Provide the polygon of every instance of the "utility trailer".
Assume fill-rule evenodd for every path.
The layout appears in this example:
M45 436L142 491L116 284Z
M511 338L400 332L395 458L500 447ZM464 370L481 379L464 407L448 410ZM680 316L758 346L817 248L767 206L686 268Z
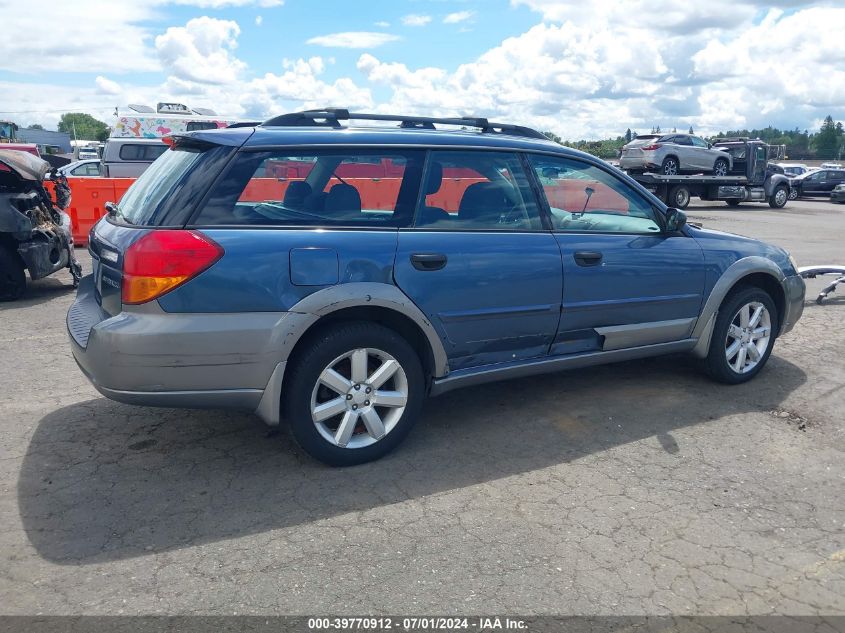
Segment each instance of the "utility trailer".
M783 208L789 199L790 185L781 168L769 162L780 155L780 148L768 145L759 140L744 138L722 138L715 141L713 147L731 154L733 165L731 170L726 176L700 175L681 175L669 176L652 173L629 173L631 177L653 192L669 206L682 209L687 207L693 196L707 201L722 200L734 207L744 202L767 202L772 208Z

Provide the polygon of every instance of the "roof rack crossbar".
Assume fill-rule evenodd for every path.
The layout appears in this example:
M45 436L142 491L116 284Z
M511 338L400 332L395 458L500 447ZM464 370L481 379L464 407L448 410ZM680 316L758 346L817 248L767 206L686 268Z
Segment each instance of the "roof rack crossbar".
M518 125L492 122L483 117L433 117L364 113L350 113L347 109L333 108L325 108L280 115L265 121L261 126L306 126L341 127L339 122L351 120L390 121L399 122L402 128L435 129L434 124L474 127L488 133L502 133L540 139L547 139L545 135L534 129Z

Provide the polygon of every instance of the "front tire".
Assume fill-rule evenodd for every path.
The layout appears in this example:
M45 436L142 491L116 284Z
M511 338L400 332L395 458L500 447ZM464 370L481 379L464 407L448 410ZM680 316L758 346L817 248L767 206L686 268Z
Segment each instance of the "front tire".
M25 269L18 255L6 246L0 244L0 301L12 301L18 299L24 294L26 287L26 280Z
M670 190L668 200L670 206L680 209L686 209L690 202L691 194L689 188L684 185L677 185Z
M424 398L425 381L420 359L407 341L392 330L377 324L366 322L349 322L325 329L307 341L305 348L289 367L283 394L283 405L293 438L310 456L331 466L347 466L365 463L380 458L395 448L408 434L419 416Z
M778 186L769 198L768 202L770 207L775 208L783 208L786 204L789 198L789 192L787 187L783 186Z
M791 200L795 200L799 198L799 194L797 189L791 187L789 192L788 199Z
M729 167L728 161L723 158L720 158L715 161L713 171L713 175L721 177L728 175Z
M765 365L771 353L779 326L778 315L774 302L768 293L759 288L753 287L738 290L729 295L720 307L712 335L706 365L709 373L715 380L728 384L738 384L749 381L757 375Z

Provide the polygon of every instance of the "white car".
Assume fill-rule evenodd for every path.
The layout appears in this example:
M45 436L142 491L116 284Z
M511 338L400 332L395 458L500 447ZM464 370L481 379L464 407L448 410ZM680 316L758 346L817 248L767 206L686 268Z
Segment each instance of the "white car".
M70 163L58 169L58 172L66 177L101 177L103 170L100 158L75 161Z

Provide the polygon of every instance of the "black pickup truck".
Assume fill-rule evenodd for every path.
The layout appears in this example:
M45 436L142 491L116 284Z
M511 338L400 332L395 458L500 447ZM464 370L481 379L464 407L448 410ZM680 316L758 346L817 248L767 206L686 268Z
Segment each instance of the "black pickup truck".
M767 202L772 208L783 208L789 199L790 188L789 181L781 168L769 161L777 158L779 148L760 141L746 138L720 138L713 143L713 147L732 154L733 166L726 176L700 175L680 175L670 176L652 173L630 173L629 175L654 193L670 206L681 209L686 208L694 195L703 200L723 200L730 206L737 206L743 202Z

